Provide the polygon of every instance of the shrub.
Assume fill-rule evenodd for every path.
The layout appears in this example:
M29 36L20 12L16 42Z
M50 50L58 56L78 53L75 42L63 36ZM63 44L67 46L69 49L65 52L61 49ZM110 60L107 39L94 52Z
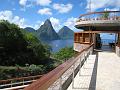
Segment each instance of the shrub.
M54 58L60 60L64 61L70 58L74 55L75 55L75 53L72 47L64 47L66 48L62 48L61 50L54 54L53 55Z
M36 75L40 75L44 73L45 71L45 67L44 69L43 65L31 65L27 67L22 67L18 66L12 67L0 66L0 80L4 79L4 80L18 77L32 76Z

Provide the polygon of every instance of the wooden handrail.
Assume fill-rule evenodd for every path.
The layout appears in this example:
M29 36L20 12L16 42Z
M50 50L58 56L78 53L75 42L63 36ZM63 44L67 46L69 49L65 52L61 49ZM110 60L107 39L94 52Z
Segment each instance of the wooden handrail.
M99 12L92 12L80 15L79 19L80 18L84 16L95 14L99 14L106 13L116 13L120 12L120 11L103 11Z
M111 30L107 31L109 30L104 30L106 31L102 30L100 31L87 31L75 32L76 34L81 33L94 33L92 34L97 33L119 33L120 31L118 30L113 30L113 31Z
M60 65L56 68L42 77L35 82L30 85L23 90L46 90L47 89L58 79L73 65L74 65L76 61L77 61L80 56L80 54L87 50L93 46L93 44L88 47L80 51L82 52L79 52L79 55L73 60L69 60L64 63Z
M37 76L32 76L24 77L16 78L4 80L0 80L0 84L4 84L8 83L12 81L23 80L29 80L30 79L42 77L42 75L35 75Z

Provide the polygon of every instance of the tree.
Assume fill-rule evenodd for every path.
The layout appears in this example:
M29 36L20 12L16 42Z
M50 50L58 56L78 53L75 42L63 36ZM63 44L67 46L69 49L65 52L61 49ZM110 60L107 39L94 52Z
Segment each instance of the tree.
M109 13L107 12L106 12L102 14L102 18L108 19L107 18L109 17Z
M31 33L28 33L26 32L22 29L17 26L17 25L9 23L8 21L3 20L1 21L0 22L0 59L1 65L17 65L15 64L21 65L25 65L26 63L31 64L44 64L48 62L49 61L50 51L47 46L45 46L41 43L37 37Z
M0 39L1 47L2 47L6 50L11 52L25 50L25 49L27 45L27 43L24 37L23 36L23 35L20 30L20 29L17 25L13 24L11 24L7 21L2 20L0 23Z
M73 48L71 47L67 47L63 48L58 52L53 55L53 57L59 60L65 61L66 60L70 58L75 54Z

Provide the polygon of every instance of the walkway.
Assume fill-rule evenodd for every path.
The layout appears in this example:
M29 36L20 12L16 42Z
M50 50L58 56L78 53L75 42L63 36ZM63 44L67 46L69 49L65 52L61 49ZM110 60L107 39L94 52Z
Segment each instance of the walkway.
M82 68L80 73L77 74L74 80L74 84L73 81L70 86L69 86L67 90L120 90L120 57L118 57L115 53L111 52L107 52L103 51L105 52L100 52L96 55L90 55L85 64Z

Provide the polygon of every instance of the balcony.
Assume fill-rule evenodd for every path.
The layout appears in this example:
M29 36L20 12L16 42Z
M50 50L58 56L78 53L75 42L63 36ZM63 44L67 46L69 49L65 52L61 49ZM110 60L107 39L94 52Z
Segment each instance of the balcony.
M110 31L115 30L120 30L117 28L120 28L120 11L105 11L101 12L93 12L86 14L81 15L77 21L76 22L75 27L79 29L90 30L96 31L103 30L112 30Z

